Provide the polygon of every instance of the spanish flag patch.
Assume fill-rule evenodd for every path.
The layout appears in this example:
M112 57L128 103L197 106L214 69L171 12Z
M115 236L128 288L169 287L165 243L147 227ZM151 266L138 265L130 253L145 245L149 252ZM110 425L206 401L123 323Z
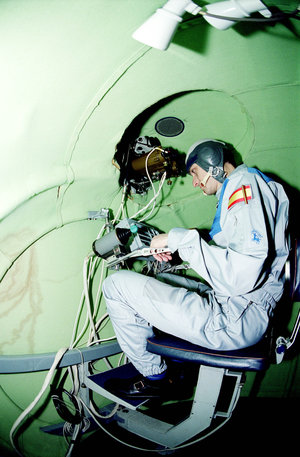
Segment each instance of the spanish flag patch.
M251 186L249 185L244 186L244 185L238 189L234 192L232 194L229 199L228 204L228 209L232 208L236 203L244 202L244 203L248 204L248 200L252 199L252 195Z

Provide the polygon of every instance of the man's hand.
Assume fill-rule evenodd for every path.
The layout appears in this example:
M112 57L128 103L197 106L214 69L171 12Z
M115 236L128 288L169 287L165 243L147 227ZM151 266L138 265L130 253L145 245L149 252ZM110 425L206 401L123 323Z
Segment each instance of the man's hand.
M150 247L155 248L165 248L167 247L168 237L168 233L165 233L154 236L151 241ZM172 260L172 257L171 252L163 252L165 253L155 254L153 255L155 259L159 261L159 262Z

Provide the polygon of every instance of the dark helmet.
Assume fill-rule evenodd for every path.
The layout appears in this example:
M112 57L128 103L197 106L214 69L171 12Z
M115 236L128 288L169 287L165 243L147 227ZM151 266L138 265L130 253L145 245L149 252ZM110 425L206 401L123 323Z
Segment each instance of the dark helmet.
M186 161L186 168L188 173L191 166L195 163L210 174L214 178L219 182L223 183L226 177L223 166L224 164L224 153L225 143L216 140L211 139L201 140L193 144L190 148L187 154Z

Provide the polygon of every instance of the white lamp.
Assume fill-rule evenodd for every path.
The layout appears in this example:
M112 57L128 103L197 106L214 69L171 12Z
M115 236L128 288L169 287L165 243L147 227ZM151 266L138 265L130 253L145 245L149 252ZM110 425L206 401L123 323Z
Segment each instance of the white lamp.
M230 0L218 2L206 5L204 9L200 7L192 1L188 0L168 0L166 4L161 8L157 9L155 13L133 33L132 37L137 40L149 46L162 50L167 49L185 12L195 15L199 14L203 15L204 19L214 27L219 29L224 30L232 26L240 19L247 18L251 13L258 12L268 19L273 15L261 0Z
M235 24L235 22L228 20L214 17L210 16L210 14L218 16L230 17L240 19L247 17L254 12L258 12L266 17L271 17L271 13L266 7L266 5L259 0L227 0L229 1L224 1L206 5L205 10L208 14L206 15L203 11L203 16L205 20L211 24L212 26L221 30L225 30Z
M168 47L185 12L188 12L194 15L198 14L201 8L193 2L189 0L169 0L163 7L158 9L145 23L136 30L132 36L134 39L152 47L162 50L166 50Z

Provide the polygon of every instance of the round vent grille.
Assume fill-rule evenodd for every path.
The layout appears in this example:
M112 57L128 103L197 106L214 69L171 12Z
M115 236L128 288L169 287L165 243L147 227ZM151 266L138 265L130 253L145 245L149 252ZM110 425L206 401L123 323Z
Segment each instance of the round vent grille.
M163 136L170 137L176 136L180 134L181 134L184 129L184 122L179 119L175 117L164 117L156 122L155 127L156 132Z

